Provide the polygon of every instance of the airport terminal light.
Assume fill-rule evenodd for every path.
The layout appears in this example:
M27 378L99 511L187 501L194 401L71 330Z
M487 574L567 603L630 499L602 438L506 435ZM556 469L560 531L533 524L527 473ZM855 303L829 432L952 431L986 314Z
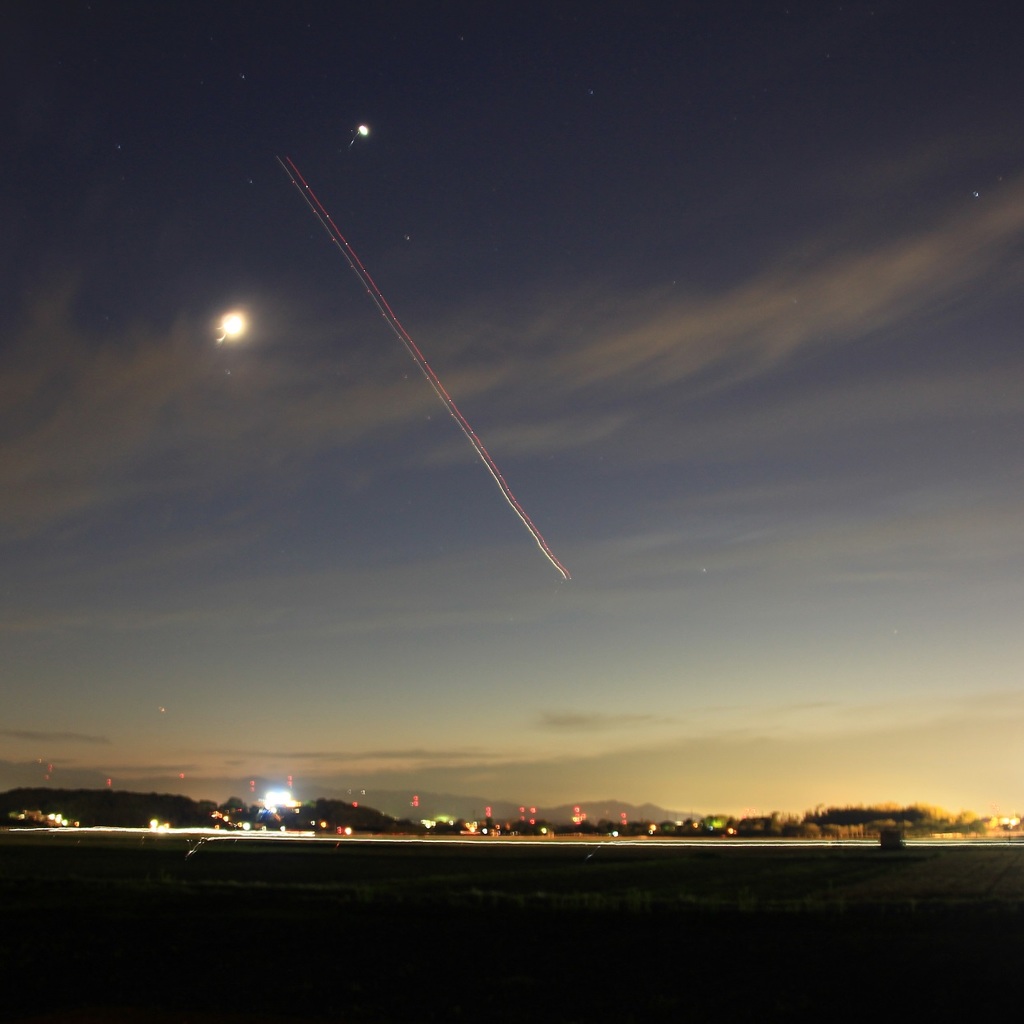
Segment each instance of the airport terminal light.
M290 790L272 790L267 792L262 802L263 807L271 813L276 813L279 808L295 808L299 806L299 802L293 799Z

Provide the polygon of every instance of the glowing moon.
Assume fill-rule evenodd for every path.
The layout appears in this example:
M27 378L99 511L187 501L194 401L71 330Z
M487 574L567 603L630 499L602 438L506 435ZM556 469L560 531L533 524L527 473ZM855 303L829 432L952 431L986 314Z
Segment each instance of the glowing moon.
M233 312L223 315L219 325L220 334L216 339L217 343L234 342L245 333L247 326L246 320L243 314L239 312Z

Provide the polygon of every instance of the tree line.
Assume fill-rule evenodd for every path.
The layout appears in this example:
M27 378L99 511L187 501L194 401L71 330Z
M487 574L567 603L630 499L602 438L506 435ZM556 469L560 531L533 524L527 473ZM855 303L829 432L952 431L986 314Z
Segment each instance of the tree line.
M153 822L174 828L219 827L282 828L321 831L351 830L365 832L393 831L399 823L392 818L372 808L350 804L339 800L316 800L291 808L271 812L258 804L248 805L235 796L220 805L210 800L196 800L180 795L105 789L75 789L17 788L0 794L0 821L10 826L37 826L54 824L49 815L58 815L69 824L84 827L101 826L135 828L149 827Z

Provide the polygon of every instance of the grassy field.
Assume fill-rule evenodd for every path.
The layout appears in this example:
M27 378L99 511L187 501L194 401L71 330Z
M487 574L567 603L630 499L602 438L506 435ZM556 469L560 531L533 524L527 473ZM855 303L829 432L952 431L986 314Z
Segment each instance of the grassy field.
M1024 948L1024 846L913 847L889 853L874 847L734 847L715 844L670 848L608 844L533 845L501 840L456 847L434 843L212 841L178 835L0 832L0 960L5 967L3 1019L43 1021L450 1021L478 1017L503 1021L545 1015L560 1021L645 1020L656 1014L727 1012L740 1018L780 1019L807 1012L943 1011L988 1006L986 993L1012 990Z

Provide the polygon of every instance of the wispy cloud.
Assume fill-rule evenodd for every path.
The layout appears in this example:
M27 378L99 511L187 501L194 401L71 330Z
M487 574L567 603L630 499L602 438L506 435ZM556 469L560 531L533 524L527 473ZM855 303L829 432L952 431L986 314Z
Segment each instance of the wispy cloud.
M1024 185L1017 181L983 201L934 217L930 226L842 250L810 237L749 278L703 292L662 289L643 293L585 288L574 294L518 297L518 308L535 311L491 326L492 335L461 366L453 362L444 379L461 402L489 409L491 446L500 454L556 453L596 446L652 418L651 397L673 388L692 398L748 381L805 351L826 351L882 331L899 332L933 323L981 282L988 296L1020 285L1021 268L1011 256L1024 223ZM405 380L386 373L340 374L336 365L270 347L247 352L233 376L225 377L219 356L195 325L181 322L163 334L139 328L118 339L88 337L72 325L72 290L58 288L27 313L22 330L4 356L6 403L0 424L5 441L0 456L0 487L6 495L0 521L10 533L30 534L67 516L156 494L227 482L272 469L280 475L316 453L392 433L414 418L440 410L412 367ZM953 380L937 381L933 375L902 381L903 403L876 392L872 407L903 412L947 401ZM462 312L434 330L443 340L439 361L474 343ZM995 380L994 399L1019 410L1018 393ZM848 413L876 382L862 382L842 399ZM980 372L960 385L980 398L991 381ZM830 394L801 399L816 421ZM455 431L434 458L465 448ZM800 416L777 415L774 430L791 429ZM735 422L732 429L750 437L744 424ZM643 449L657 457L657 444Z
M319 773L327 771L349 771L357 773L380 771L411 771L442 767L446 768L473 767L505 761L509 754L485 748L462 748L445 746L438 749L420 747L400 748L376 748L364 750L338 751L323 750L315 751L289 750L268 751L262 750L217 752L224 753L236 760L242 758L267 765L282 764L306 765Z
M604 732L626 728L633 729L640 727L656 727L676 724L675 720L670 717L638 713L627 713L615 714L588 712L544 712L538 718L539 728L571 732Z
M36 743L71 743L97 745L108 745L112 742L108 737L74 732L60 731L49 732L28 730L0 729L0 735L11 739L20 740Z
M343 445L421 414L430 402L429 394L401 379L342 381L310 358L286 358L274 350L249 352L242 370L228 377L212 345L194 324L179 323L163 334L139 328L117 338L90 337L75 326L67 289L57 289L26 314L25 326L5 351L3 365L7 398L0 423L4 444L0 453L0 485L7 497L0 512L0 523L9 534L28 535L79 512L114 507L150 495L186 493L274 469L283 480L312 453Z
M792 407L791 396L763 396L755 410L701 409L703 430L668 433L656 396L676 393L673 415L686 417L685 407L756 380L801 355L826 355L838 348L884 335L897 349L902 339L941 330L949 317L979 315L997 296L1012 294L1024 277L1024 268L1013 255L1024 221L1024 181L1004 182L982 201L960 196L956 205L932 209L930 218L899 226L874 224L873 233L837 232L832 224L793 243L757 272L710 290L663 288L641 292L587 286L553 295L520 296L504 324L491 323L482 345L505 369L498 385L484 392L470 386L458 393L477 406L486 393L494 425L488 433L496 450L517 454L562 452L568 439L577 450L596 444L606 453L609 439L620 433L635 442L639 430L646 440L633 457L656 460L697 448L709 455L731 439L784 434L809 436L808 423L847 427L870 408L873 420L909 421L940 413L996 415L996 408L1020 413L1020 362L945 375L926 361L865 379L827 381ZM470 344L459 332L470 330L460 316L435 330L454 352ZM934 171L933 159L913 172Z

